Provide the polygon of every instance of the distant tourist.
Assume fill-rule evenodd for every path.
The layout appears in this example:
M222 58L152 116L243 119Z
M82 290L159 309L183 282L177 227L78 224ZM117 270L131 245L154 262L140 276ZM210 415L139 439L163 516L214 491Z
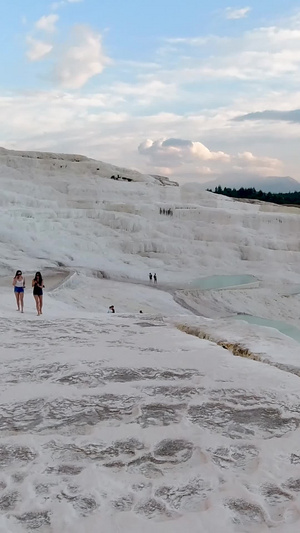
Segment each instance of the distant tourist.
M23 276L21 270L17 270L14 278L13 279L14 292L16 300L17 306L17 310L22 312L23 314L24 300L25 279Z
M115 313L115 310L114 305L111 305L108 310L108 313Z
M41 273L37 271L33 280L32 279L33 295L36 303L36 307L37 313L38 316L42 314L43 302L43 288L45 287L43 283L43 279Z
M154 279L154 283L157 283L157 276L155 272L153 278Z
M149 281L152 281L153 275L152 277L152 273L149 273Z

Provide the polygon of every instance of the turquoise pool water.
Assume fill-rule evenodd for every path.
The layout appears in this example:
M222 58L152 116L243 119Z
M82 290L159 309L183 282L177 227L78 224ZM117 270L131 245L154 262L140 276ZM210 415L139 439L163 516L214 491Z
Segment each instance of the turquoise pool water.
M197 279L193 281L189 285L189 287L204 290L220 289L250 284L256 282L257 280L254 276L250 275L215 275Z
M283 334L290 337L300 343L300 329L295 326L279 321L267 319L259 317L248 315L239 315L233 318L237 320L242 320L248 322L248 323L266 327L270 327L276 329Z

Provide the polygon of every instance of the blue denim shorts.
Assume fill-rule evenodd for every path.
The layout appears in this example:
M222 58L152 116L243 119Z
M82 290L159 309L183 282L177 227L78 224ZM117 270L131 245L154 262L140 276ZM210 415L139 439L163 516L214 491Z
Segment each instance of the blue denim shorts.
M14 292L17 293L24 293L24 288L22 287L14 287Z

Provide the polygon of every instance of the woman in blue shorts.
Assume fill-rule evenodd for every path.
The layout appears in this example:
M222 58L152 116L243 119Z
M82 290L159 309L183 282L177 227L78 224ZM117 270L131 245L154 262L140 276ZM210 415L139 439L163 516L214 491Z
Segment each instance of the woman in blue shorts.
M40 272L36 272L34 279L32 280L33 294L36 304L37 314L38 316L42 314L43 298L43 289L44 287L43 280L42 276Z
M17 306L17 310L22 312L23 314L24 302L24 295L25 283L25 279L22 274L22 270L17 270L14 278L13 279L14 292L16 300Z

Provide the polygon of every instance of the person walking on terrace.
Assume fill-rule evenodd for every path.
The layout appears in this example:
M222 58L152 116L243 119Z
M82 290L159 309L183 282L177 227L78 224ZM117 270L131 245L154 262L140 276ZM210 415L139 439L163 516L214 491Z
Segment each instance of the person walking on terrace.
M14 278L13 279L14 292L16 300L17 306L17 310L22 312L23 314L24 304L24 295L25 283L25 279L22 274L22 270L17 270Z
M36 307L37 313L38 316L42 314L43 300L43 288L45 287L43 283L43 279L41 273L37 271L33 280L32 279L33 295L36 303Z

